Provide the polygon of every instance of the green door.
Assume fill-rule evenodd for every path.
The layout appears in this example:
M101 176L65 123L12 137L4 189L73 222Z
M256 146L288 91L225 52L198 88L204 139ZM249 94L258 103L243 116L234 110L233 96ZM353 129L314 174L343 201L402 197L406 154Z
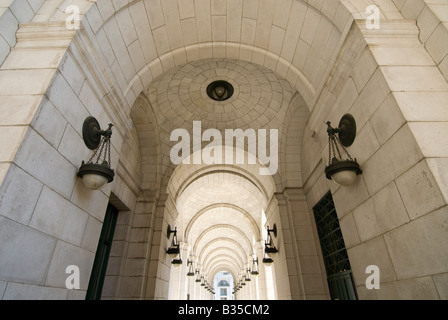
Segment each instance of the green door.
M99 241L92 271L86 296L86 300L100 300L102 295L102 291L107 269L110 252L112 244L119 211L113 205L109 204L105 217L102 230Z
M313 209L315 219L324 261L327 275L327 279L331 297L334 300L357 300L357 294L353 279L350 262L347 253L337 214L335 208L331 192L328 192Z

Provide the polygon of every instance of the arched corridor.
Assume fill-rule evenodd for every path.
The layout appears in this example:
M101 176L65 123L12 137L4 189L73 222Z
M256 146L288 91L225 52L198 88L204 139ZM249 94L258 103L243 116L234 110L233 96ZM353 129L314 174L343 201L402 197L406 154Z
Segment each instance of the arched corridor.
M240 165L235 167L224 165L199 166L192 171L191 165L182 165L177 167L172 177L169 189L177 190L177 194L173 195L176 206L174 210L167 207L166 210L178 212L178 216L173 222L178 228L179 240L181 244L183 259L191 259L199 272L210 285L218 272L224 269L229 271L237 282L246 278L247 269L252 267L253 260L264 256L264 244L267 235L266 228L270 222L279 221L278 209L273 198L274 184L271 177L267 176L260 181L258 173L258 166ZM171 293L170 297L174 299L182 299L182 288L187 280L185 268L172 269L172 276L180 282L170 284ZM252 282L245 284L245 291L236 290L235 297L244 296L245 298L260 297L260 292L268 292L265 286L251 288ZM196 297L197 285L190 283L188 290L192 299ZM259 266L260 276L264 282L265 274L264 267Z
M448 4L426 0L321 0L116 0L11 0L0 3L0 212L0 298L9 299L211 300L218 297L219 277L225 272L229 283L219 296L241 300L382 299L448 299L447 170L448 151L444 143L448 120L448 57L446 15ZM103 130L113 123L108 166L114 169L114 179L101 190L89 190L78 175L80 165L93 155L84 142L84 120L95 116ZM356 120L355 140L344 152L354 157L363 170L350 186L340 186L327 179L325 169L331 160L328 122L335 124L347 113ZM382 272L373 290L367 282L372 265ZM374 29L368 21L381 23ZM367 11L367 4L378 10Z

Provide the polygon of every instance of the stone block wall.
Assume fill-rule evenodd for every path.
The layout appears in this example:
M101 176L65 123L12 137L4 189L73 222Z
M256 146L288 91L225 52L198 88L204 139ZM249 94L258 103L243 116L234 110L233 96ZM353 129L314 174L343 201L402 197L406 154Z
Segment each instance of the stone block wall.
M138 1L134 3L102 1L13 1L0 9L0 113L0 134L2 145L0 156L0 234L9 240L0 249L0 296L6 299L35 298L82 299L85 292L106 207L112 193L119 199L124 213L117 239L124 246L115 252L109 275L112 282L120 267L120 298L163 298L168 296L166 284L158 288L154 275L167 282L169 278L168 262L157 262L163 254L162 233L169 218L163 219L164 203L138 196L140 177L139 143L130 114L136 98L158 76L174 67L205 58L232 58L263 65L286 79L301 93L311 112L303 141L301 180L297 177L289 181L291 186L302 181L309 211L328 190L332 190L353 269L360 298L448 298L446 216L448 196L447 147L443 142L447 132L447 31L446 3L417 0L374 1L382 8L382 29L376 32L364 29L364 2L327 0L320 2L286 1L280 7L273 1L237 1L234 7L219 1ZM112 165L118 172L115 183L102 191L88 192L76 176L80 163L90 155L81 138L82 121L89 115L95 115L103 126L114 122ZM358 122L358 138L350 151L359 161L364 171L353 187L336 188L322 174L327 156L325 121L337 122L346 111L352 113ZM301 254L293 267L304 272L304 291L322 297L321 279L313 280L317 266L313 242L318 256L320 251L314 227L311 235L312 217L302 226L302 200L292 205L293 223L304 234L296 232L295 246ZM64 5L79 4L86 15L79 32L66 30ZM81 268L81 291L68 291L65 287L65 266L76 264ZM381 291L365 290L365 269L370 264L379 265L381 272ZM146 159L153 170L155 161ZM292 286L293 293L302 289Z
M349 35L339 57L343 61L350 61L345 65L340 63L330 76L321 98L312 114L304 144L309 146L324 145L321 155L307 156L317 165L309 174L305 187L309 208L313 207L327 189L332 191L354 275L359 297L363 299L437 299L446 297L446 246L446 220L443 216L447 209L442 184L435 183L441 172L430 168L430 163L443 162L445 155L442 136L446 125L446 114L438 114L439 123L431 121L432 112L437 113L447 89L447 83L435 61L418 39L419 33L414 21L384 21L379 33L372 33L364 29L364 21L360 20ZM324 126L311 126L326 120L338 121L346 111L355 117L358 127L358 136L349 152L357 158L364 172L352 186L343 188L330 184L322 174L323 167L328 163L328 145ZM381 272L381 290L367 290L365 283L367 277L366 268L370 265L377 265ZM395 44L391 44L390 37L395 38Z

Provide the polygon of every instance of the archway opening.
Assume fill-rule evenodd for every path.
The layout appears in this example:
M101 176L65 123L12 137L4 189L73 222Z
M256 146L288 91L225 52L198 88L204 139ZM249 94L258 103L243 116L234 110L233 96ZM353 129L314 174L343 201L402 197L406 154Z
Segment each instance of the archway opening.
M231 273L227 271L221 271L215 275L213 283L214 283L214 295L215 295L214 299L217 300L234 300L234 290L235 282Z
M265 280L265 267L261 262L264 256L265 231L268 223L275 220L279 223L278 210L275 210L275 185L273 177L259 174L262 166L258 164L220 165L192 164L187 160L176 167L168 185L168 195L174 207L166 206L171 215L165 214L166 223L177 227L179 241L182 247L181 251L182 259L191 262L195 271L195 282L185 276L188 267L171 267L170 290L170 299L184 299L186 295L191 299L215 299L221 296L221 291L216 280L218 275L223 276L222 271L226 270L227 281L232 284L227 291L226 299L256 299L265 298L261 292L267 292L267 284ZM242 151L246 157L250 156L246 151ZM268 211L268 219L263 213ZM192 154L191 159L196 155Z

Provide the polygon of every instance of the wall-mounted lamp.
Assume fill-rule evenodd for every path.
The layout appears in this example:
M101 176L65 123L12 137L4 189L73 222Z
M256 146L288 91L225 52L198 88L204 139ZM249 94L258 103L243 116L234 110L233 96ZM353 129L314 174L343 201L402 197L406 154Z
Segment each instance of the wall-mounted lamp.
M205 287L206 283L204 276L202 274L201 279L201 286L204 287Z
M198 283L202 282L201 281L201 276L199 268L198 270L197 268L195 272L196 274L196 278L195 282Z
M187 276L191 277L195 275L193 263L193 260L188 259L187 261L187 265L189 270L187 274Z
M178 243L177 236L177 227L173 230L172 230L170 225L169 224L167 230L167 234L168 240L171 236L171 234L174 234L173 237L170 247L167 249L166 253L170 255L176 257L170 262L174 265L180 265L183 263L181 258L180 255L180 244Z
M249 266L246 270L245 277L245 281L247 282L251 281L251 274L252 274L250 269Z
M259 274L258 267L258 257L254 257L252 265L251 274L253 275L257 275Z
M174 234L170 247L166 250L167 254L172 255L176 255L180 254L180 246L177 240L177 227L173 230L172 230L170 225L168 225L167 232L167 236L169 240L171 238L171 234Z
M82 179L84 185L89 189L94 190L98 190L102 188L108 183L112 182L115 174L113 169L110 168L111 162L110 156L111 152L111 143L112 129L113 125L109 123L109 127L106 131L101 130L99 123L95 118L90 116L84 121L83 128L83 138L85 145L91 150L95 150L92 156L86 164L83 160L77 176ZM95 157L97 158L95 162L93 162Z
M268 236L267 234L267 239L265 243L265 253L271 254L274 253L278 253L278 249L273 245L272 236L273 233L274 237L277 237L277 228L276 224L274 224L273 229L269 229L269 227L267 228Z
M352 158L346 149L352 145L356 137L356 122L352 115L346 114L341 119L338 128L331 128L331 122L327 122L328 128L327 130L329 138L329 163L325 170L326 176L329 180L333 180L337 184L341 186L350 186L355 180L357 175L362 174L362 170L356 160ZM339 145L347 157L346 161L343 159Z
M245 275L243 270L243 274L241 276L241 282L240 282L242 286L245 286L246 285L245 280Z

